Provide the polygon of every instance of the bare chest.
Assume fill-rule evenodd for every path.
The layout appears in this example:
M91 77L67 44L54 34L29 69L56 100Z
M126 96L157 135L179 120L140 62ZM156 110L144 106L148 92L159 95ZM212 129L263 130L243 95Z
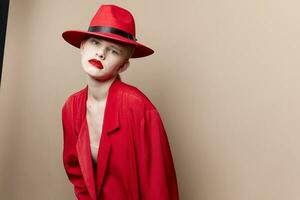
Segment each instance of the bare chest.
M87 103L87 109L86 116L89 133L91 147L94 147L95 150L97 150L99 145L100 140L102 133L103 122L105 106L106 104L106 99L104 102L98 103L92 103L94 104Z

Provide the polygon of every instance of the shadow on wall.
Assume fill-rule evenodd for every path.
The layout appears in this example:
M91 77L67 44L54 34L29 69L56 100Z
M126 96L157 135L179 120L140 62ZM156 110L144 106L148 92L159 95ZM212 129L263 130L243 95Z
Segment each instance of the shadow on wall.
M1 85L2 73L3 59L5 43L6 28L7 24L7 20L9 4L9 0L2 0L0 3L0 87Z

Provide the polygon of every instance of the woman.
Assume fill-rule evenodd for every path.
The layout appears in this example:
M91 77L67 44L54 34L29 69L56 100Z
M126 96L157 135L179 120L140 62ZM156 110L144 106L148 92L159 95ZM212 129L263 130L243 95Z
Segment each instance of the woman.
M88 31L65 31L62 36L67 42L80 49L82 66L87 75L87 86L81 90L69 96L62 108L62 118L64 139L63 154L63 162L68 178L73 185L76 197L80 200L96 200L100 199L109 200L175 200L179 199L176 174L168 140L160 115L156 108L146 96L137 88L121 81L119 74L128 68L130 58L136 58L151 55L154 51L146 46L136 42L134 21L133 17L129 11L114 5L101 5L91 22Z

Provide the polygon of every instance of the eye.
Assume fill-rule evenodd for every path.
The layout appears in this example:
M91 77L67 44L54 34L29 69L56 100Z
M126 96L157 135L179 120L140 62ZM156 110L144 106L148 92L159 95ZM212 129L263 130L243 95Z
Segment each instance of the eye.
M119 52L113 49L111 49L111 53L116 54L114 55L119 55Z
M97 45L101 42L99 42L93 39L91 41L92 44Z

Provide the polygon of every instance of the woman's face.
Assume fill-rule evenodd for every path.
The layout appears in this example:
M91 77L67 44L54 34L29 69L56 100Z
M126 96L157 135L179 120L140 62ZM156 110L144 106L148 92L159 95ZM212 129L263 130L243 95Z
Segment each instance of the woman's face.
M101 81L105 81L110 79L114 77L119 73L126 70L129 65L129 59L131 51L129 47L113 41L95 37L91 37L82 42L80 47L81 55L81 63L84 70L89 76L97 80Z

